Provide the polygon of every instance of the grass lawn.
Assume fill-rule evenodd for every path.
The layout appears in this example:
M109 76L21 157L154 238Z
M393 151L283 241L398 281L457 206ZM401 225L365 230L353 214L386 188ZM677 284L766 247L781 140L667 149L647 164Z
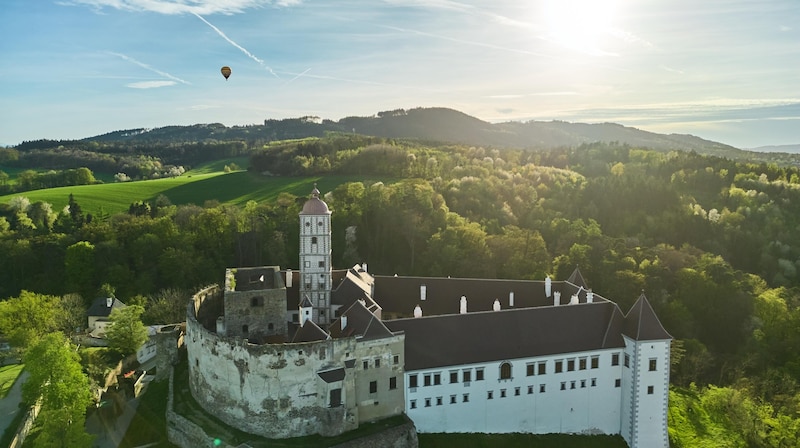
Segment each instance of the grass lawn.
M215 165L209 164L194 170L190 171L179 177L143 181L64 187L30 191L0 196L0 203L5 203L15 196L25 196L32 202L44 201L52 204L55 210L61 210L68 202L69 195L73 194L84 213L96 214L102 210L106 213L113 214L127 211L131 203L138 201L151 201L163 193L174 205L194 204L202 206L205 202L210 200L237 205L242 205L251 199L259 202L274 200L279 194L284 192L300 196L308 196L316 181L321 192L326 192L345 182L358 181L370 181L363 176L269 177L245 171L226 173L219 171L210 171ZM220 164L230 163L230 160L214 162Z
M11 388L14 384L24 368L24 364L14 364L0 367L0 399L5 398Z

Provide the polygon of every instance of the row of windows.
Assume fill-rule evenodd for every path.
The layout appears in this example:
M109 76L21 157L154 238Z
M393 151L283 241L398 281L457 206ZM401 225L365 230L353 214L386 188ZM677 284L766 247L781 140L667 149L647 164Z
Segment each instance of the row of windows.
M376 379L375 381L371 381L369 384L369 394L373 394L377 393L378 387L378 382ZM393 390L397 389L397 377L390 377L389 379L388 386L388 390Z
M374 358L374 360L366 359L362 360L362 366L364 370L370 369L370 365L374 366L374 368L381 368L381 358ZM393 365L399 365L399 355L392 355L392 361ZM348 355L349 357L349 352Z
M441 406L443 403L443 396L436 397L424 398L423 401L425 407L431 407L434 402L436 406ZM454 394L449 396L449 404L456 404L458 401L458 394ZM465 393L461 395L461 402L465 403L469 402L469 393ZM409 403L410 409L416 409L418 400L412 399Z
M600 356L596 355L589 357L582 357L566 359L566 371L569 372L577 370L598 369L600 361ZM526 363L526 376L543 375L547 374L547 361ZM505 380L512 379L512 364L508 362L503 362L499 368L499 380ZM430 374L423 374L424 386L441 385L441 375L439 372ZM559 359L554 361L554 369L555 373L560 373L564 372L565 360ZM449 373L449 383L458 383L459 377L459 370L451 370ZM413 374L409 376L409 387L414 388L418 387L417 374ZM462 371L462 382L471 382L471 369ZM475 381L479 381L484 379L484 368L477 368ZM657 367L657 359L652 357L649 361L649 371L655 371ZM612 353L611 365L615 366L619 365L619 353ZM630 356L624 353L624 359L625 367L629 367L630 361Z
M459 372L462 383L469 383L473 380L472 369L466 369L462 371L455 370L449 371L449 381L451 384L459 382ZM442 381L441 371L436 373L422 374L423 382L423 386L441 385ZM417 388L419 385L418 374L409 374L409 388ZM476 368L474 378L475 381L484 381L484 368Z
M423 398L424 407L431 407L434 402L437 407L443 405L443 396L437 396L439 397ZM509 396L507 389L499 389L499 398L505 398ZM449 404L455 404L458 402L458 394L451 394ZM461 403L469 402L469 393L465 393L461 395ZM409 403L411 409L416 409L418 400L413 398ZM534 393L535 385L527 385L527 394L530 395ZM546 384L539 384L539 393L546 393ZM521 396L521 387L515 387L513 391L515 396ZM494 399L494 391L487 391L487 399L490 400ZM591 387L596 387L597 378L591 378L589 383ZM653 394L654 390L654 386L648 386L647 391L648 394ZM621 379L615 379L615 387L620 387ZM586 385L586 380L581 380L580 387L585 389ZM572 381L570 385L570 389L576 389L576 382ZM566 390L566 382L561 382L561 390Z

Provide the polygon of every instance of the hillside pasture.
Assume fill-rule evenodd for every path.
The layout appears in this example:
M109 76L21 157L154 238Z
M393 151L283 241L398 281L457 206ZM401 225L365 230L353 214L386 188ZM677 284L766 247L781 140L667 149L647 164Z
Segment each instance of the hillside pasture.
M269 177L245 171L240 171L229 173L215 172L199 174L195 171L190 171L180 177L153 180L80 186L62 187L17 193L0 197L0 203L8 203L14 196L25 196L32 202L43 201L52 204L55 210L61 210L68 202L71 193L84 212L95 214L101 211L110 214L126 212L132 203L138 201L150 201L163 194L175 205L193 204L202 205L207 201L241 205L252 199L258 202L274 200L281 193L288 193L300 196L307 196L316 182L321 192L329 191L342 183L365 180L364 176L286 177Z

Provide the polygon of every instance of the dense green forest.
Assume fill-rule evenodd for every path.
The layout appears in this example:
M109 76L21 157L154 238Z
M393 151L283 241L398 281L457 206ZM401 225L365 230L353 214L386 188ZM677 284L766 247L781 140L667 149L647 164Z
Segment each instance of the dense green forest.
M728 446L792 446L800 437L800 232L800 171L794 167L745 162L690 152L656 150L614 143L595 143L541 150L443 144L346 134L331 134L326 137L281 141L219 152L227 156L250 155L250 176L317 176L352 174L368 175L377 181L345 183L323 194L333 212L333 258L339 268L366 261L375 274L542 279L548 274L563 280L577 265L595 292L618 303L624 313L643 290L669 332L675 337L671 380L676 395L687 399L708 418L724 416L728 421L714 423L736 434ZM112 287L121 300L145 306L145 321L179 320L190 290L219 281L226 267L265 264L296 268L298 236L297 217L305 198L282 193L275 201L237 206L211 201L201 204L173 204L167 196L150 201L134 197L128 213L87 218L75 196L65 210L54 210L48 203L27 201L23 194L0 207L0 298L17 297L25 291L54 296L81 295L85 305L98 295L101 287ZM672 446L701 446L699 432L714 437L703 420L680 419L681 412L670 410ZM73 167L86 158L77 152ZM746 428L737 422L747 420L756 422ZM176 157L172 163L192 165Z

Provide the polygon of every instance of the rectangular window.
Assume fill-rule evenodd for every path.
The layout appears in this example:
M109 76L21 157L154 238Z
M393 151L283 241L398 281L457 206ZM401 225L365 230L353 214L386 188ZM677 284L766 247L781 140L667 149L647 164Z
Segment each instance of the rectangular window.
M540 384L539 387L539 393L545 393L546 389L546 385L544 384Z
M393 364L395 365L399 364L399 355L393 355Z
M581 388L585 388L586 386L586 380L581 380L580 386Z
M575 381L571 381L570 385L570 389L575 389L576 387L576 383Z
M533 394L534 392L534 386L530 385L529 385L527 389L527 393L529 394Z
M619 355L618 353L614 353L613 355L612 353L612 360L611 365L614 366L618 366L619 364Z
M369 384L369 393L372 394L377 393L377 381L371 381Z
M462 402L469 402L469 394L463 394L462 398Z
M333 408L333 407L337 407L341 406L341 388L337 388L335 389L331 389L329 395L329 406Z
M487 394L487 399L491 400L492 398L493 400L493 391L488 391Z
M424 386L430 386L431 384L431 375L429 374L425 374L423 378L424 378Z
M569 359L567 362L567 371L574 371L575 369L575 360L573 359Z
M431 399L429 398L425 398L425 407L430 407L431 405Z
M520 387L515 387L515 396L519 396L520 394Z
M378 358L379 359L375 359L374 364L375 362L375 368L379 368L381 364L381 360Z
M477 368L476 371L476 381L480 381L484 380L484 369L482 368Z
M560 390L566 390L566 382L561 382L560 386Z
M591 378L591 387L596 387L596 380L598 379L594 378Z
M651 358L649 361L649 371L656 371L657 363L657 359L655 358Z
M436 397L436 404L437 406L441 406L443 403L441 395L440 397Z
M561 360L556 360L555 363L555 373L559 373L563 372L563 361Z
M580 358L579 359L579 370L586 370L587 368L587 359L584 357Z
M440 385L441 383L441 374L437 373L433 375L434 381L434 385Z
M416 400L410 400L410 408L412 409L416 409L417 405L417 404Z
M538 370L537 374L540 375L545 375L546 373L546 362L543 361L538 363Z
M450 398L450 404L455 404L457 402L456 399L456 395L451 395Z
M471 380L471 370L464 370L463 373L463 382L465 383L469 383Z
M630 358L629 354L626 353L624 356L624 365L625 367L629 367L630 365Z
M647 389L647 394L653 394L654 392L654 386L648 386Z
M325 267L325 262L323 261L319 261L318 263L318 267L323 268Z
M411 374L413 375L409 375L409 388L417 388L418 386L418 378L417 374Z
M618 388L621 386L621 379L617 378L616 380L615 378L615 387Z
M599 367L599 356L592 356L591 359L591 368L594 369L600 368Z
M390 377L389 380L389 389L391 390L395 390L397 387L397 377Z
M368 360L364 360L362 363L363 369L366 370L369 368L369 362Z
M305 261L304 263L304 267L309 268L310 268L310 261Z
M506 396L506 389L501 389L500 397L503 398L507 397Z
M458 371L451 371L450 374L450 383L458 383Z
M535 372L535 364L531 363L530 363L526 365L526 375L529 376L534 376Z

